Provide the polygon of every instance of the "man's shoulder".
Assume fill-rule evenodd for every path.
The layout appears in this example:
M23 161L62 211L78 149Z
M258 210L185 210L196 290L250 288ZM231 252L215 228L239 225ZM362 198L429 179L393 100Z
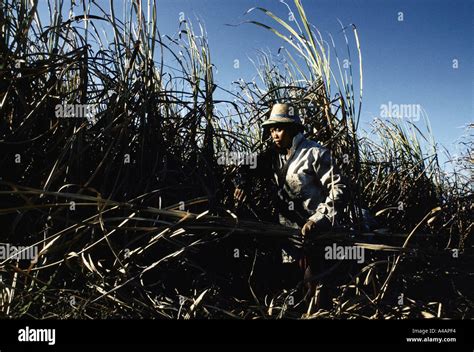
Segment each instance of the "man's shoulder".
M307 149L315 148L319 153L322 153L328 149L324 147L319 143L311 139L305 138L304 138L301 144L301 147Z

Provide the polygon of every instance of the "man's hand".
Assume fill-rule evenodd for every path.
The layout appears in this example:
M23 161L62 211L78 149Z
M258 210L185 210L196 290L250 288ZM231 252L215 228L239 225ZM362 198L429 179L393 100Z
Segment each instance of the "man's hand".
M325 217L320 220L316 222L308 220L302 228L301 231L303 239L303 243L309 244L313 240L318 236L327 232L331 230L331 224L329 220Z
M308 220L302 228L301 231L303 238L303 239L307 239L309 234L314 232L316 229L316 223L310 220Z
M234 192L234 199L237 205L239 205L243 203L246 200L247 196L244 191L243 189L237 188L236 188Z

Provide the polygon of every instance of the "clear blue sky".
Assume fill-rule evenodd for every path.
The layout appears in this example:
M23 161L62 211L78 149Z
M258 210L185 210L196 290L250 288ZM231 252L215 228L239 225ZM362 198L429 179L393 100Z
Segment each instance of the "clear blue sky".
M461 127L473 121L474 103L473 57L474 1L469 0L302 0L309 20L322 32L329 32L335 37L339 56L344 59L345 48L337 18L345 25L352 23L358 27L363 59L364 81L364 98L360 126L366 130L370 121L380 114L381 104L420 104L426 112L432 127L435 140L455 153L453 142L466 132ZM255 75L255 70L247 57L255 58L259 49L267 49L276 54L278 48L285 43L269 31L251 24L243 24L237 27L225 26L252 19L262 20L268 24L275 25L270 18L256 12L249 15L243 15L250 8L256 6L267 8L284 19L288 19L288 8L278 0L158 0L158 27L162 35L167 34L171 36L177 32L180 12L193 21L198 16L206 26L213 61L219 71L215 78L222 87L229 88L231 82L240 78L249 79ZM109 8L109 1L98 0L105 10ZM116 10L121 11L123 1L116 1ZM234 69L234 59L240 60L240 69ZM453 59L458 59L458 69L453 68ZM292 0L286 0L288 4L296 11ZM403 21L399 21L399 12L403 12ZM144 7L147 1L143 0Z
M380 106L390 101L395 104L420 104L427 113L436 141L452 150L452 142L465 133L461 126L474 121L473 64L473 34L474 2L469 0L309 0L303 0L303 5L311 22L322 32L331 32L337 41L339 56L345 53L338 18L344 25L353 23L358 27L363 59L364 81L364 97L361 122L361 127L368 128L367 123L380 114ZM213 60L219 71L216 79L224 87L241 76L247 78L253 75L253 67L246 57L255 57L257 49L268 48L275 53L283 41L267 30L250 24L231 27L225 25L251 19L263 19L265 23L274 25L270 19L256 13L244 16L246 10L256 5L267 8L284 19L288 19L288 9L277 0L237 0L231 1L209 0L161 0L159 4L159 27L162 33L175 33L180 11L192 18L197 14L204 22L207 29ZM241 63L239 71L233 68L236 57ZM458 69L453 69L453 58L458 60ZM403 21L398 21L398 14L403 11ZM294 8L293 1L287 0L288 4Z

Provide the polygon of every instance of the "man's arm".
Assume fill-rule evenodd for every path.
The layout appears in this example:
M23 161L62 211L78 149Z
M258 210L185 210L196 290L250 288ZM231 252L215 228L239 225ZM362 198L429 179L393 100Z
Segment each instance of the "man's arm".
M240 203L244 201L248 192L249 192L250 185L254 184L256 178L263 179L268 178L272 176L271 171L272 173L271 154L272 152L270 148L268 148L263 151L259 153L256 158L256 162L253 168L249 165L241 165L236 172L233 182L236 188L234 194L235 199Z
M324 201L318 205L316 212L308 219L316 224L316 228L326 229L332 227L337 222L345 202L346 194L346 186L332 159L330 151L324 148L318 150L315 148L313 155L313 167L317 177L320 182L321 186L327 190L328 195Z

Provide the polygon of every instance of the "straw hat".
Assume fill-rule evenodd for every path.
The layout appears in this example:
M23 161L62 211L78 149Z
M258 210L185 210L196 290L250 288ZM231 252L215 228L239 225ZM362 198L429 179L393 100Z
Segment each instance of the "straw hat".
M288 104L276 104L273 105L269 119L268 119L262 123L262 126L267 126L271 125L284 123L285 124L295 124L301 126L301 122L296 110L294 107Z

